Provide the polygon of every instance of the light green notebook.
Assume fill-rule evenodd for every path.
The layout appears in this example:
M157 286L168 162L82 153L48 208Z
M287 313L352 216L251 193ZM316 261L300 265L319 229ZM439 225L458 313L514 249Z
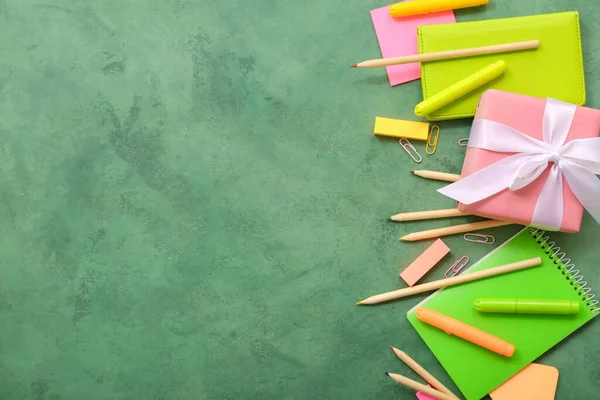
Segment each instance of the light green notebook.
M421 63L421 70L423 97L427 99L469 75L499 60L504 60L508 68L504 75L426 117L431 120L447 120L474 116L480 95L487 89L495 89L544 98L549 97L583 106L586 99L582 51L578 12L568 12L467 22L452 24L426 25L418 27L419 53L426 53L507 43L534 40L540 40L539 49L427 62Z
M541 266L481 280L440 290L409 311L407 318L443 366L467 400L478 400L500 385L598 314L598 301L590 299L591 294L583 279L563 251L555 252L558 247L545 233L534 228L526 228L478 262L465 273L469 273L535 257L542 257L543 262ZM474 300L481 297L567 299L579 301L583 306L580 312L575 315L487 314L476 311L473 306ZM494 353L422 322L416 318L415 309L421 306L425 306L499 337L516 346L515 354L510 358Z

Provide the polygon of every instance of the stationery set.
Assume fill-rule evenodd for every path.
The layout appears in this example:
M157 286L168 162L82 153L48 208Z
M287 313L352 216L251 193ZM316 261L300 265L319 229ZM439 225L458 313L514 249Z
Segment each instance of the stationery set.
M542 231L532 228L525 228L463 273L468 274L524 258L539 257L543 260L540 266L480 281L476 284L464 285L441 290L427 298L408 313L408 319L467 399L478 399L489 393L598 314L599 310L583 277L565 253L558 250L561 245L556 244ZM465 341L459 340L417 319L416 310L420 307L430 308L487 332L492 332L516 348L512 357L504 357ZM534 317L516 314L511 312L492 314L479 311L474 303L481 298L504 298L515 299L523 297L538 299L559 299L570 301L579 306L576 314L538 314Z
M461 174L423 170L409 171L415 176L448 183L437 192L456 201L456 208L407 212L389 218L395 222L473 216L483 217L487 220L402 235L401 242L436 239L423 253L407 263L399 275L408 286L368 297L356 304L367 305L389 302L420 293L437 291L410 310L406 317L467 400L477 400L489 394L495 400L523 399L550 400L555 396L559 373L558 369L533 362L600 313L599 304L582 271L557 242L551 239L553 230L576 234L582 225L584 208L600 223L600 137L600 110L587 107L579 16L577 11L457 23L452 10L488 4L488 0L409 0L370 12L384 59L365 61L351 66L358 69L386 67L391 87L421 78L423 101L415 105L413 122L377 116L373 133L383 139L396 138L417 164L424 159L410 141L424 141L427 155L434 155L442 124L432 126L418 117L433 121L473 118ZM470 243L495 244L494 236L472 232L512 224L525 225L521 231L467 269L468 256L459 257L442 280L427 282L426 274L452 252L440 237L461 233ZM400 349L392 347L393 352L429 384L424 384L395 373L386 373L392 380L415 390L420 400L460 398Z

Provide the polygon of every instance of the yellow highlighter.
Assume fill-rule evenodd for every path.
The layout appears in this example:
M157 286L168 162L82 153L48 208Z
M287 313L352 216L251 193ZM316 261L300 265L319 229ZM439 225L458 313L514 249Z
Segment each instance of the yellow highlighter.
M414 111L417 116L424 117L447 105L473 91L503 74L506 70L507 66L505 62L501 60L486 67L463 79L420 103L416 106Z
M391 5L389 11L389 12L392 17L404 17L432 13L442 11L465 8L478 6L488 4L490 0L414 0L412 1L405 1Z

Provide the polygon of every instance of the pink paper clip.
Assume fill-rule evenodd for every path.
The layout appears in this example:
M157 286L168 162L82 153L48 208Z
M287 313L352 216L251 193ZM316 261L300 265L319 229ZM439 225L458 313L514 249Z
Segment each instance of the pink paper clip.
M459 259L447 270L445 274L445 278L449 278L458 275L461 271L469 262L469 258L468 256L464 256Z

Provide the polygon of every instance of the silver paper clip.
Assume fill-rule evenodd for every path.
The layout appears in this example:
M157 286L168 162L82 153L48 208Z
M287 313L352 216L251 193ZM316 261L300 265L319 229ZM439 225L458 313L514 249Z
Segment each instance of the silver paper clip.
M409 155L416 163L421 163L422 159L421 155L420 155L412 144L405 138L400 138L399 143Z
M447 270L445 274L445 278L449 278L458 275L461 271L469 262L469 258L468 256L464 256L459 259Z
M467 233L464 235L464 239L469 242L487 244L491 244L495 243L495 237L490 235L474 233Z
M467 147L468 145L469 138L463 138L458 141L458 144L462 147Z

